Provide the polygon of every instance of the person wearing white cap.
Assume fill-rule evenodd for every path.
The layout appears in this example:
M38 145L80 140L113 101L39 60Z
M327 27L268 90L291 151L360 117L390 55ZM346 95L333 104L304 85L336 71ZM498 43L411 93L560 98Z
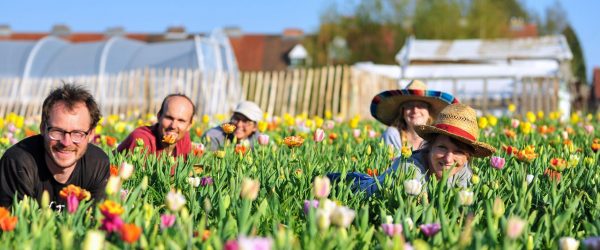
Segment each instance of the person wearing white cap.
M263 112L259 106L253 102L247 101L243 101L238 103L234 111L229 123L230 124L235 126L235 130L229 134L224 131L222 126L216 126L207 131L202 137L209 140L209 148L214 151L217 150L225 145L226 141L231 141L236 137L237 142L248 141L250 146L253 147L254 143L257 139L259 134L258 129L258 122L263 118Z

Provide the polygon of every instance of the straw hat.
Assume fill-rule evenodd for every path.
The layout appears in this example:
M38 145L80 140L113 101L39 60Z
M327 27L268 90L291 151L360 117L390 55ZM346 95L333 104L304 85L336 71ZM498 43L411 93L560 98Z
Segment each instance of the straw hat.
M492 155L496 150L494 147L488 144L478 141L479 131L475 110L468 106L463 104L452 104L443 109L438 115L436 121L431 125L419 125L415 126L415 132L421 137L430 142L434 134L439 134L448 136L454 138L471 146L474 150L473 156L478 157L484 157Z
M413 80L403 89L384 91L374 97L371 103L371 115L378 120L386 125L391 126L397 118L402 104L411 101L421 101L429 104L431 108L430 116L435 119L436 115L445 107L450 104L460 102L453 95L441 91L427 90L427 86L422 82L418 80Z

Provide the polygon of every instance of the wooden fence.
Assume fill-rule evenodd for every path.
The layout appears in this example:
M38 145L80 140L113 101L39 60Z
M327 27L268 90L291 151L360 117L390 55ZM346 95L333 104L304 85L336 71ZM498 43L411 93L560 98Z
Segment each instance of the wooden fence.
M355 69L349 66L330 66L328 67L266 72L245 72L241 73L243 96L248 100L256 102L264 111L274 115L280 115L287 113L292 115L305 113L309 115L315 115L322 116L326 110L346 118L358 114L365 118L370 118L370 104L373 97L382 91L401 88L398 80ZM444 81L449 86L441 86L444 90L453 94L461 101L479 110L482 114L493 113L506 109L511 102L518 107L517 112L536 111L541 110L545 112L555 111L558 107L558 101L559 79L554 77L540 78L512 78L488 76L476 78L442 78L420 79L427 83L435 81ZM502 96L496 92L488 90L498 81L509 82L510 88L502 90ZM479 92L463 91L472 87L476 84L482 85ZM462 92L457 86L464 82L470 82L462 87Z
M138 117L144 113L156 113L162 100L167 94L177 92L186 94L196 103L199 115L206 114L229 113L237 101L244 99L254 101L268 114L280 116L286 113L293 115L302 114L323 116L326 110L346 118L358 114L365 118L370 118L370 103L373 97L381 91L399 88L398 80L389 78L355 69L350 66L340 65L317 68L309 68L278 71L241 72L239 76L217 72L210 74L203 74L197 70L169 69L160 70L148 69L125 72L116 75L57 78L32 79L8 78L0 79L0 118L11 112L29 117L40 115L43 100L52 88L59 86L64 82L74 82L84 85L93 93L102 109L103 114L120 114L126 117ZM558 106L558 96L559 80L555 78L538 78L504 79L515 83L511 89L504 91L507 95L492 99L493 93L487 91L493 85L494 77L466 79L421 79L427 82L444 80L448 82L446 88L463 102L475 107L485 114L492 110L505 109L509 103L515 103L521 112L542 110L546 112L556 110ZM469 88L474 85L460 85L462 81L476 81L468 84L483 84L482 92L474 96L465 96L459 88Z

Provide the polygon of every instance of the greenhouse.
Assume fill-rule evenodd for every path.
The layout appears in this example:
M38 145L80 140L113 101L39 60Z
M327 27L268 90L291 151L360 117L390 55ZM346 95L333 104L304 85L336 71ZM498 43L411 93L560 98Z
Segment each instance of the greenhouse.
M52 88L65 82L74 82L84 85L92 90L103 109L103 113L146 112L154 112L166 94L178 92L189 96L196 102L199 114L210 114L227 112L241 97L237 64L228 39L221 30L216 30L207 37L196 35L192 39L147 43L121 36L113 36L101 41L73 43L56 36L50 35L36 41L29 40L15 41L0 41L0 93L0 117L11 111L24 115L31 114L39 114L42 99Z

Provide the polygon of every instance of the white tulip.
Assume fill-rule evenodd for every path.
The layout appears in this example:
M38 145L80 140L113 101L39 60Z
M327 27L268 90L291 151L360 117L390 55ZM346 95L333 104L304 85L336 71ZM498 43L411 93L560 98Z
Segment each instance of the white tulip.
M404 183L404 189L407 194L416 196L420 194L422 189L422 185L419 180L414 179L410 179L412 180L406 180Z

